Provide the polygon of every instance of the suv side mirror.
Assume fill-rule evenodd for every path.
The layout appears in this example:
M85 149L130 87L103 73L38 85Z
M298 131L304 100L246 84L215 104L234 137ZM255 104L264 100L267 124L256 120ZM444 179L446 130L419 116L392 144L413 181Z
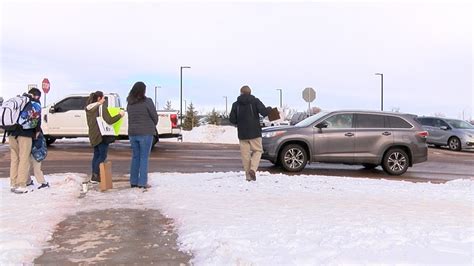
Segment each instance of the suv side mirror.
M56 112L55 106L53 105L52 105L49 110L49 114L50 113L52 114Z
M443 130L447 130L450 129L446 126L441 126L440 129Z
M328 126L328 123L325 121L324 121L320 123L315 126L320 129L325 128L329 127Z

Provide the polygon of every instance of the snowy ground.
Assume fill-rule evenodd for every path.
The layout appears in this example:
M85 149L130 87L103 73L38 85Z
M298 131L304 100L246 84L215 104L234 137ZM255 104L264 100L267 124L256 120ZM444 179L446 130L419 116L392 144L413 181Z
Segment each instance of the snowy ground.
M145 194L136 189L117 190L104 193L90 191L84 199L77 199L80 189L81 175L73 174L50 175L46 177L52 184L52 188L21 195L9 193L8 179L0 179L1 202L0 223L0 264L31 263L36 256L40 255L56 225L67 216L76 212L96 209L117 208L158 209L175 220L182 249L191 251L195 256L193 263L197 265L299 265L308 264L379 263L398 264L403 263L426 264L459 264L472 265L474 244L473 207L474 200L473 181L466 180L452 181L445 184L415 183L380 180L317 176L290 176L279 174L259 173L258 181L254 183L244 182L243 174L230 172L197 174L161 173L151 174L150 183L154 186Z
M233 126L224 126L206 125L193 128L193 130L189 131L182 130L183 142L198 143L210 143L233 144L238 144L239 142L237 134L237 128ZM160 141L176 141L176 139L160 139Z

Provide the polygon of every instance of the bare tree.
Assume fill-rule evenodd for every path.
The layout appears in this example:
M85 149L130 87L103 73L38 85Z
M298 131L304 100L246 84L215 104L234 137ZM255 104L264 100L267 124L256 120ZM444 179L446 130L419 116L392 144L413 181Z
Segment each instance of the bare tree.
M435 117L445 118L447 116L445 114L440 112L437 112L435 113L434 114Z
M393 112L398 112L396 113L400 112L400 107L392 107L391 110Z
M285 120L290 120L292 117L297 111L296 109L292 109L287 105L285 105L283 106L281 111L283 115L282 119Z

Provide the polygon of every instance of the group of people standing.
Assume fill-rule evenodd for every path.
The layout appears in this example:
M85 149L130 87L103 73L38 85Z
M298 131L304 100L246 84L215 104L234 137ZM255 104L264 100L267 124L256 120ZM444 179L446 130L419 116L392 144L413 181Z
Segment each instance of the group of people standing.
M153 142L153 137L156 133L156 126L158 122L158 116L153 102L150 98L146 97L146 85L142 82L136 82L133 86L127 98L128 128L128 134L132 150L132 154L130 170L130 186L133 188L140 188L145 189L150 187L148 180L148 162ZM87 122L89 130L89 140L94 149L94 153L92 161L92 169L91 182L100 182L100 176L99 165L106 160L108 151L109 144L114 141L113 136L102 136L97 121L97 117L102 116L105 122L111 124L115 123L122 118L125 114L123 110L115 116L111 116L107 108L103 91L96 91L90 95L87 103L86 110Z
M148 162L158 121L158 116L153 101L146 96L146 85L142 82L136 82L131 89L127 98L128 126L128 135L130 140L132 151L130 170L130 187L135 188L145 189L150 187L148 180ZM255 181L257 169L263 152L260 121L260 116L267 116L271 111L271 107L265 107L261 101L251 94L250 86L243 86L240 90L240 95L233 104L229 118L230 122L237 126L242 162L247 181ZM8 132L11 156L11 165L10 172L12 193L27 193L28 189L30 167L33 166L36 179L42 184L38 188L50 187L45 180L41 168L41 162L35 161L31 154L32 143L41 133L41 122L36 128L25 130L20 128L16 131ZM89 140L94 151L91 166L92 173L89 181L95 183L100 182L100 177L99 165L106 161L109 146L114 140L114 136L106 136L101 134L97 118L101 117L107 124L113 124L119 121L126 113L122 110L116 115L112 116L108 110L105 96L101 90L90 94L85 108L87 120ZM39 102L41 93L38 89L34 88L29 91L33 101Z

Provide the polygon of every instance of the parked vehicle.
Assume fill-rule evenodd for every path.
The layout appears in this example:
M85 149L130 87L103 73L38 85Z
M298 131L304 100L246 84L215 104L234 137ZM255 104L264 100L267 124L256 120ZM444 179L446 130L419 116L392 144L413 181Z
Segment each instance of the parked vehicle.
M474 149L474 126L467 122L462 120L434 117L418 117L416 120L422 125L424 129L428 131L429 135L427 139L427 143L440 147L441 146L448 146L450 150L458 151L463 149L466 150L470 150Z
M89 94L74 94L67 96L55 103L43 109L42 125L42 129L48 145L54 143L56 139L67 138L88 137L88 129L85 108ZM153 146L158 142L159 138L181 138L181 131L178 125L177 111L157 111L159 117L159 121L157 127L157 134L154 139ZM106 102L109 107L118 107L122 108L121 101L119 95L115 93L105 94ZM117 139L128 139L128 117L126 113Z
M319 162L353 164L360 164L367 168L373 168L379 165L390 175L400 175L406 172L409 167L427 160L427 149L426 138L428 134L414 119L412 115L396 113L368 111L335 111L333 112L321 112L304 120L292 127L284 127L264 128L262 133L264 153L261 158L269 160L273 163L282 166L285 170L294 172L302 170L308 162Z

